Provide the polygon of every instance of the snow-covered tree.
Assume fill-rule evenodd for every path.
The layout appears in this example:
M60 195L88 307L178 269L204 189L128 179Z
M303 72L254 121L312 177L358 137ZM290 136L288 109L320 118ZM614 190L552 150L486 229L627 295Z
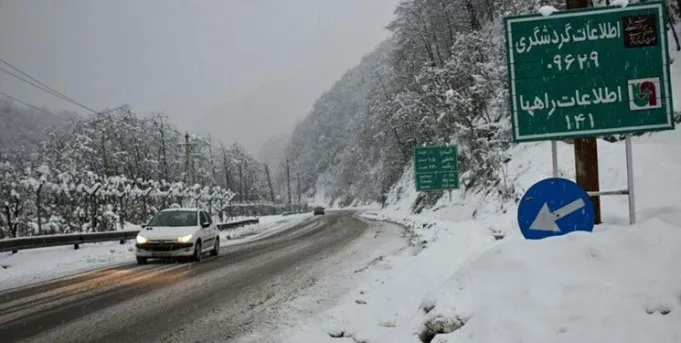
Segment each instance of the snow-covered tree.
M512 185L503 186L500 170L507 157L504 152L511 144L504 37L502 15L535 12L542 4L563 8L561 0L525 0L503 1L481 0L402 0L395 10L395 18L387 27L394 34L344 74L333 86L318 99L304 121L297 126L283 158L301 172L302 191L310 198L320 191L331 201L346 204L379 200L392 187L412 161L413 147L418 144L457 144L461 153L462 184L466 189L499 186L504 195L512 196ZM283 161L274 171L278 196L286 198L288 192L286 167Z
M233 200L235 192L230 190L235 185L243 186L243 200L254 201L270 198L263 166L240 145L235 144L228 148L218 146L209 138L190 135L189 156L184 148L184 133L170 124L166 116L157 112L145 117L136 116L127 105L60 126L47 128L37 151L11 150L0 153L0 238L30 235L85 231L101 231L121 229L120 220L144 224L157 211L175 204L185 206L201 206L216 214ZM188 186L185 181L187 155L193 177Z

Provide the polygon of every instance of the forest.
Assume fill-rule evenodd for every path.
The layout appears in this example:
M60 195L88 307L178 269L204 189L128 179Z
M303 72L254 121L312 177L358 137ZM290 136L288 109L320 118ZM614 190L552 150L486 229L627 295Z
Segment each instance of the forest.
M45 129L37 146L4 146L0 158L0 198L2 202L0 217L0 238L30 235L116 230L120 228L119 219L134 223L145 223L159 209L174 206L202 206L217 216L229 203L272 203L274 196L268 176L269 168L258 161L237 143L227 146L219 144L209 137L190 135L175 128L163 113L153 113L142 117L137 115L126 105L81 118L68 118L63 122ZM7 103L5 109L13 116L21 117L31 110Z
M392 35L345 74L314 103L306 118L297 125L278 163L271 167L258 161L238 143L227 146L219 142L229 141L229 137L211 138L188 134L173 126L162 112L139 116L126 106L91 114L85 118L70 115L59 121L49 120L47 129L34 125L28 133L12 136L5 127L5 135L13 141L29 135L32 144L3 144L0 159L0 238L30 235L112 230L119 229L118 218L134 223L143 223L158 210L170 206L204 206L217 215L228 203L296 203L321 196L330 204L345 206L380 201L410 167L414 146L426 144L451 144L459 146L460 183L463 191L494 190L504 197L517 197L513 184L505 179L504 166L512 157L506 152L513 145L509 112L503 16L510 14L534 13L545 4L564 10L564 0L404 0L396 7L394 20L387 26ZM36 118L36 112L5 101L2 109L4 118ZM679 19L679 2L670 1L670 30ZM423 195L419 206L431 205L441 194ZM610 5L610 0L594 0L594 6Z
M560 10L565 8L565 0L522 0L504 1L482 0L404 0L395 9L395 18L387 27L392 33L391 37L366 56L317 100L306 119L297 126L285 153L287 159L299 166L303 193L312 198L321 191L329 203L344 205L368 203L380 200L410 166L415 145L450 144L458 146L461 184L464 191L481 190L494 190L506 197L516 196L513 184L505 181L503 165L511 158L506 151L513 145L508 101L507 70L503 21L504 15L536 13L541 6L548 5ZM679 2L669 1L671 28L679 19ZM441 194L435 193L424 197L423 206L434 202ZM610 6L610 0L593 0L593 6ZM670 41L670 48L678 48L678 42Z

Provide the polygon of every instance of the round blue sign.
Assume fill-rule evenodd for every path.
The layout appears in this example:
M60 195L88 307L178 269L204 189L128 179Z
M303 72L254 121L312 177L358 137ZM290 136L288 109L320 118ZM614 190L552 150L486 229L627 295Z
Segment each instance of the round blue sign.
M595 223L595 213L593 203L588 195L581 186L570 180L562 178L549 178L540 181L530 187L521 200L518 206L518 223L523 236L527 239L542 239L548 237L563 235L575 231L592 231Z

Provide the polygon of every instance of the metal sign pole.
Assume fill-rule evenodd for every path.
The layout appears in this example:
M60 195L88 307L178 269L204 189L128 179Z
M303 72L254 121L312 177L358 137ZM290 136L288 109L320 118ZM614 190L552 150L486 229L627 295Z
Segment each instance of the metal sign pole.
M631 135L626 135L625 140L626 158L628 194L629 214L630 224L634 225L636 221L635 204L634 180L633 171L633 160Z
M559 177L558 166L558 157L557 146L557 142L552 140L551 142L552 162L552 169L553 177Z

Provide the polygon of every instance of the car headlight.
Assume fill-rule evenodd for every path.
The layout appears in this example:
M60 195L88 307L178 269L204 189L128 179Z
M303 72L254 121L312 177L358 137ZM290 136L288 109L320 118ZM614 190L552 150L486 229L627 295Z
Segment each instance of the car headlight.
M188 235L180 237L177 240L182 243L185 243L191 240L192 236L192 234L188 234Z
M139 244L143 244L148 242L148 239L140 235L139 234L136 238L136 242Z

